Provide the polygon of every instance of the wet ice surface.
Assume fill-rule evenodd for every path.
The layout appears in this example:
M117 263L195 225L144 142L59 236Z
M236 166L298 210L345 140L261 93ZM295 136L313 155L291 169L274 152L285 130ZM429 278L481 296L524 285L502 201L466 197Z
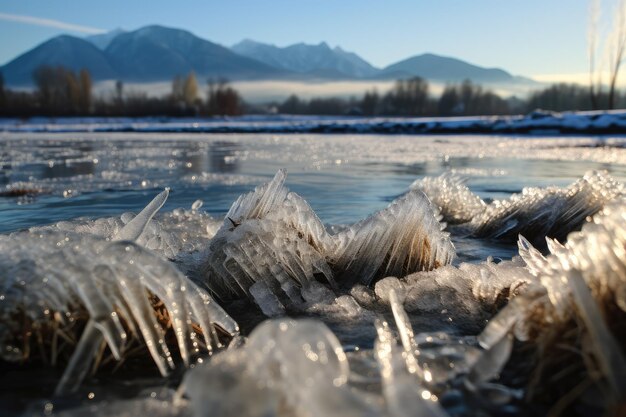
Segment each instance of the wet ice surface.
M290 176L290 189L305 198L325 223L336 224L352 223L383 207L395 197L405 192L413 181L424 176L436 176L449 169L469 178L469 188L485 199L503 198L528 186L567 185L591 169L606 169L619 180L626 177L626 168L619 163L626 160L626 149L613 146L625 142L623 138L557 138L478 136L388 136L362 135L227 135L124 133L27 134L1 133L0 138L0 196L0 207L3 216L0 231L8 231L80 216L100 217L140 208L152 192L169 186L173 194L164 208L189 207L197 198L204 201L203 209L214 215L224 214L239 195L272 177L279 168L286 168Z
M305 198L330 232L334 233L382 208L407 191L414 180L451 171L466 178L469 189L487 202L521 192L524 186L567 186L592 169L604 169L621 182L626 179L626 152L612 145L624 141L620 138L542 138L426 136L236 135L122 134L4 134L0 147L3 193L0 199L1 231L8 232L68 220L56 228L74 230L80 222L91 228L92 220L70 221L78 216L98 219L116 231L133 217L123 212L139 212L161 188L170 187L170 198L155 219L162 228L180 239L165 241L156 226L149 227L139 243L173 260L180 253L193 252L205 246L235 198L271 178L280 167L289 170L288 188ZM451 412L467 406L452 382L457 373L467 373L479 354L475 338L495 311L489 308L499 298L497 289L478 285L473 288L455 279L460 262L484 262L488 256L509 259L518 252L516 244L491 242L452 234L458 260L431 281L428 275L408 277L408 283L424 282L405 291L404 306L422 349L439 383L452 385L440 402ZM296 315L323 319L334 335L322 327L299 332L329 338L329 346L344 346L352 372L350 383L367 393L365 406L346 389L343 365L333 366L336 375L322 369L311 377L323 386L335 382L343 404L351 404L350 410L336 409L339 414L367 409L376 411L382 401L401 404L402 397L413 393L399 391L395 383L380 378L375 369L389 367L395 382L411 379L398 362L396 350L402 348L391 343L383 325L374 326L377 316L394 322L388 299L389 289L403 291L392 279L385 279L369 289L360 285L333 301L321 303ZM192 402L174 406L180 374L164 381L140 366L122 375L100 375L83 385L77 394L53 403L60 415L137 413L148 412L158 415L187 415L195 409L205 410L221 398L205 398L206 403L194 403L194 392L186 392ZM207 388L240 371L264 381L273 370L270 356L267 370L260 370L248 361L252 347L248 344L243 351L230 351L207 370L188 374L191 381L205 381ZM295 389L292 397L282 398L287 387L302 379L299 369L287 370L276 379L277 387L255 387L245 380L231 381L237 388L232 395L259 395L271 404L285 402L288 408L307 400L315 402L315 398L329 398L322 388L306 399ZM38 396L28 381L38 379L38 373L11 371L2 383L2 401L12 396L8 378L20 380L18 390L33 398L30 413L37 415L49 408L45 387ZM226 306L246 335L265 317L250 303L235 303ZM511 289L527 278L512 264L463 267L465 273L479 278L497 268L508 268ZM396 355L374 357L370 350L376 341ZM454 297L469 292L490 300L487 304ZM312 349L305 357L325 355L342 363L324 348ZM48 374L41 385L54 389L56 379ZM251 344L260 349L267 342L262 333ZM371 310L364 308L377 296L383 301ZM199 261L193 257L178 262L183 267ZM425 397L438 391L436 386L425 394L422 388L416 393ZM403 409L388 410L391 415L403 415ZM134 387L123 394L116 385ZM452 305L451 309L437 309L441 304ZM226 410L236 415L242 410ZM288 341L280 349L289 349Z

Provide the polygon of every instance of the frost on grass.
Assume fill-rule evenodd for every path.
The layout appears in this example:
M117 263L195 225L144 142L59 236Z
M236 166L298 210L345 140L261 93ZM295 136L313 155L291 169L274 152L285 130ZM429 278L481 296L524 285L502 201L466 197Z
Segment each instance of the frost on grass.
M422 190L441 210L445 221L452 224L463 223L466 231L474 237L487 238L514 242L520 233L534 244L542 244L546 236L562 241L572 231L580 229L586 218L596 213L622 193L623 187L606 172L589 172L582 178L567 187L526 188L519 194L515 194L506 200L497 200L487 204L469 190L462 180L452 174L446 173L438 177L418 180L412 184L411 188Z
M564 246L548 238L549 255L545 257L524 238L519 238L520 254L526 262L533 279L526 289L495 317L491 320L479 339L483 347L491 349L508 335L514 335L518 340L528 342L535 347L538 365L535 369L529 392L531 398L548 397L560 399L557 405L561 411L581 396L594 406L615 411L626 402L626 362L624 354L625 334L623 325L626 314L626 215L623 210L624 203L621 199L607 206L578 232L571 233ZM592 394L594 387L599 387L604 395L599 397Z
M325 297L327 290L320 288L320 281L333 288L350 287L357 283L368 284L387 275L403 275L416 271L433 269L450 263L454 256L454 248L447 233L443 232L436 210L421 192L412 192L391 203L387 208L354 225L335 234L330 234L305 200L283 186L287 174L281 169L272 181L239 198L231 207L222 225L209 244L201 278L213 292L223 299L234 297L250 297L269 315L283 314L285 306L294 307Z
M68 358L68 364L56 390L62 392L74 389L92 367L102 362L105 344L115 359L122 360L138 344L148 351L161 374L166 375L175 365L175 356L169 346L175 346L183 363L187 365L200 353L209 352L221 346L217 331L231 335L238 332L237 325L205 291L186 278L172 263L135 242L115 240L116 235L140 240L151 219L167 197L166 193L160 195L140 214L121 228L106 228L113 223L100 224L90 223L87 228L97 228L102 234L92 234L76 223L73 231L62 230L63 226L35 229L0 236L0 357L8 362L35 359L54 365Z

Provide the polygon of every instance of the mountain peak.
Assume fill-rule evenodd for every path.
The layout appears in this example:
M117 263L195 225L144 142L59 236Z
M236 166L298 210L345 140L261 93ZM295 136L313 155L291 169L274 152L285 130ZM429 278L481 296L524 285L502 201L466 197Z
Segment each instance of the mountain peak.
M302 42L283 47L246 40L231 47L234 52L265 63L278 68L303 74L337 74L344 78L359 78L368 77L376 74L378 70L354 53L347 53L340 48L331 49L327 42L321 42L316 45L308 44Z
M50 39L19 56L5 65L1 69L7 85L32 85L34 72L41 66L63 66L74 71L78 71L84 68L88 70L94 79L112 79L116 77L116 72L111 66L103 52L87 40L69 35L61 35Z
M321 48L330 50L331 49L327 42L323 41L319 43L318 46L319 47Z
M102 50L106 49L106 48L117 36L126 32L125 30L120 28L115 29L105 33L87 36L85 39L93 44L97 47Z

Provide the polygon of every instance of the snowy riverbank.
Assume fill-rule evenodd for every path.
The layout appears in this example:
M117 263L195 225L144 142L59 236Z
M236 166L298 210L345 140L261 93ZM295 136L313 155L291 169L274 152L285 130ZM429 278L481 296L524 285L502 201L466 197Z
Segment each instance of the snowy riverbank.
M309 133L382 134L518 134L539 135L586 134L584 135L626 134L626 109L607 112L567 112L561 113L538 111L522 116L465 117L443 118L389 118L294 116L246 116L230 118L170 118L166 117L136 118L35 118L26 120L14 119L0 119L0 132L159 132L240 133Z

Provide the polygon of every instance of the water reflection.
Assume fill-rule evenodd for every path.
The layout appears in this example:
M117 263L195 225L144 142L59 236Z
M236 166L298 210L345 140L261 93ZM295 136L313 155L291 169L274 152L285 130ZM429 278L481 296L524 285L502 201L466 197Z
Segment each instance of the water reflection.
M208 170L210 157L209 152L206 148L199 143L188 143L187 146L180 148L176 154L177 164L180 168L180 174L183 176L189 174L201 174Z
M179 144L173 144L177 148L174 153L181 176L192 174L201 175L204 173L237 173L239 170L239 162L236 154L241 147L237 144L225 141L216 141L218 142L208 144L200 142L190 142Z
M73 162L65 160L61 161L52 161L45 165L41 166L41 174L40 178L46 179L50 179L94 174L96 171L96 161L83 161Z
M236 155L241 148L239 145L233 142L223 141L219 141L210 145L209 151L210 155L210 167L209 172L216 173L235 173L239 171L239 161Z

